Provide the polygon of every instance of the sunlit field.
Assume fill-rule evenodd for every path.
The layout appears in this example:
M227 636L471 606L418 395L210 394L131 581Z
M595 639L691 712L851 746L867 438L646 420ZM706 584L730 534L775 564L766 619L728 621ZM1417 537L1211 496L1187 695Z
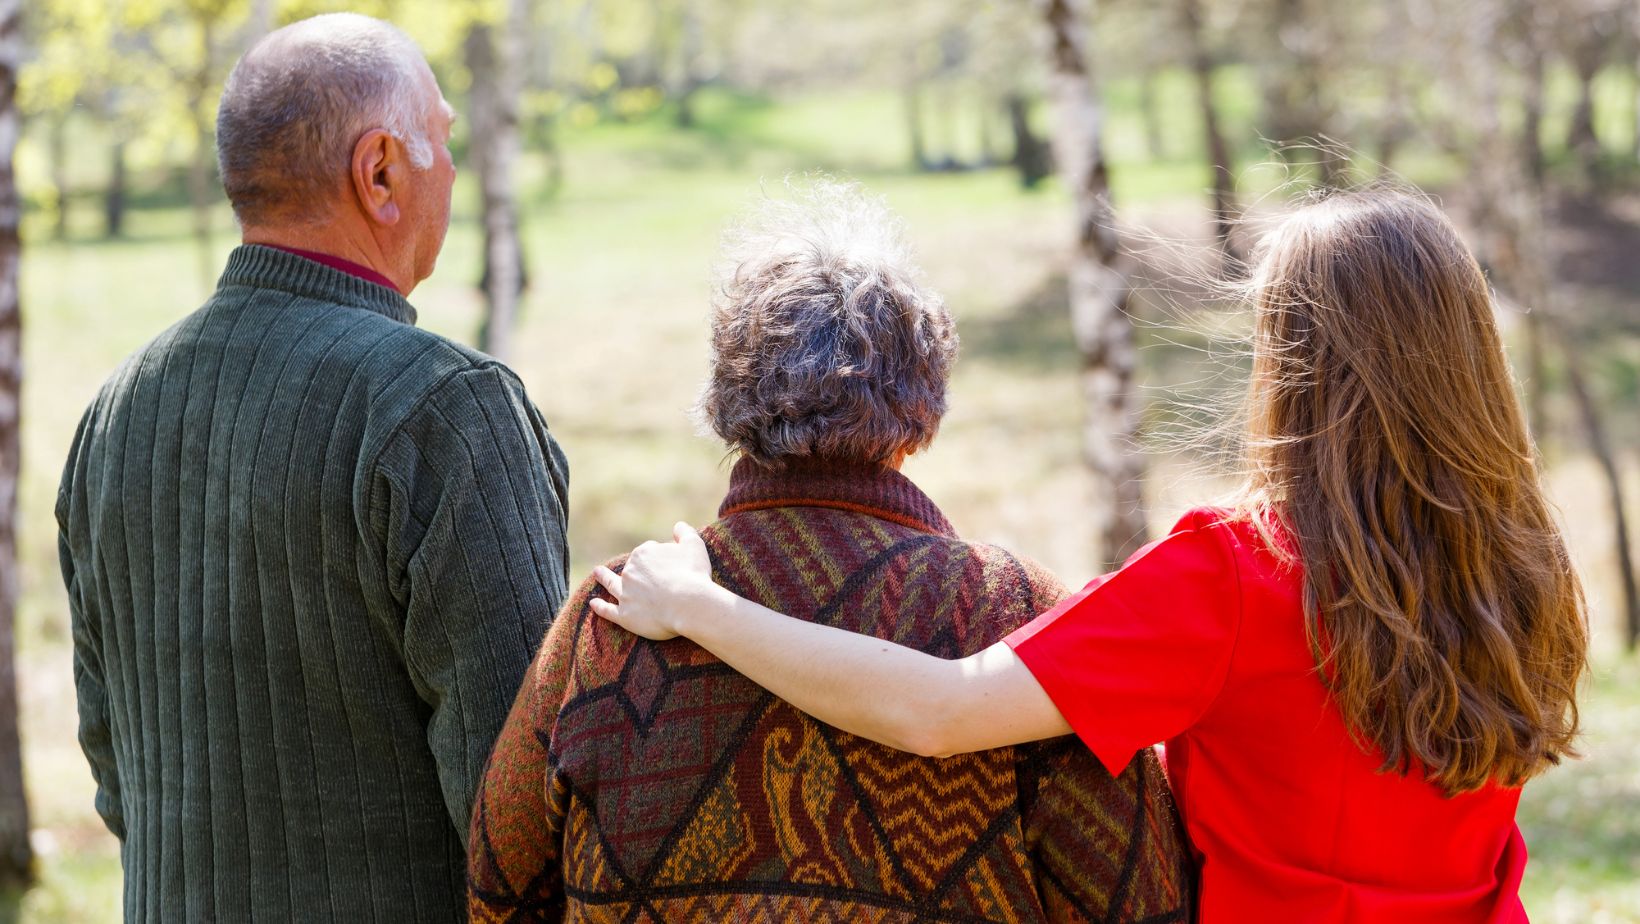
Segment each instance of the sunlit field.
M512 360L571 460L572 565L577 574L684 519L710 521L728 479L723 448L697 432L687 412L706 365L705 321L718 233L737 210L760 195L778 193L786 175L819 168L858 179L902 213L929 277L953 308L962 342L947 419L933 447L906 468L967 537L1000 543L1047 564L1073 586L1097 574L1089 531L1077 514L1090 492L1078 458L1079 397L1059 267L1070 228L1066 199L1053 184L1025 193L1008 169L929 174L907 172L897 99L890 95L848 94L775 101L706 94L692 132L656 122L595 126L562 133L563 183L551 196L545 161L532 154L522 176L531 288ZM42 882L21 903L22 921L100 922L118 920L121 884L117 845L91 810L91 779L77 747L65 600L57 575L53 505L58 475L80 412L118 360L197 306L208 288L180 203L134 211L125 242L95 242L97 216L88 202L64 244L30 240L25 259L25 464L21 499L22 609L19 621L24 744ZM1536 922L1640 922L1640 663L1618 651L1606 500L1589 461L1569 449L1551 453L1550 490L1563 512L1595 604L1598 659L1584 702L1585 756L1527 787L1521 819L1531 853L1524 899ZM1154 469L1148 488L1156 530L1190 504L1211 501L1224 482L1186 446L1212 414L1185 406L1229 399L1240 386L1234 342L1239 316L1195 308L1176 293L1190 284L1153 277L1138 299L1145 383L1151 402ZM1118 142L1113 177L1126 220L1186 243L1206 234L1200 191L1208 182L1189 129L1181 127L1162 159ZM478 323L476 197L465 176L456 191L456 216L437 274L414 294L424 327L470 342ZM1460 173L1439 158L1415 155L1402 168L1438 189ZM224 208L208 264L217 268L235 240ZM1127 86L1112 87L1116 139L1138 136L1123 129ZM1169 79L1161 92L1183 100L1184 83ZM1631 499L1640 488L1630 456Z

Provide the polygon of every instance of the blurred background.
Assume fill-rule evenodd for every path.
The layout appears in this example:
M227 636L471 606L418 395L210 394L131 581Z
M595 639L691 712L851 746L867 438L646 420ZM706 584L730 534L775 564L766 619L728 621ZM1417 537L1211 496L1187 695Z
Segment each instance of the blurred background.
M687 410L705 370L705 325L718 233L745 204L811 171L856 179L903 215L929 277L953 307L963 344L942 436L906 468L967 537L1005 544L1079 584L1224 486L1249 317L1221 283L1234 281L1262 223L1314 187L1399 179L1437 196L1486 265L1546 471L1593 601L1595 668L1584 697L1585 756L1528 785L1520 816L1531 852L1524 899L1536 921L1640 922L1640 626L1630 534L1640 504L1640 5L1630 0L944 0L53 0L0 0L0 520L15 497L16 533L0 532L0 921L118 921L119 848L91 810L92 781L77 747L67 608L57 569L53 507L60 468L82 409L119 360L201 303L238 235L216 180L212 130L221 83L238 55L271 27L344 7L395 21L422 44L459 120L454 221L437 273L413 294L425 327L500 354L518 370L570 458L574 572L664 533L675 518L710 522L728 479L723 447L696 433Z

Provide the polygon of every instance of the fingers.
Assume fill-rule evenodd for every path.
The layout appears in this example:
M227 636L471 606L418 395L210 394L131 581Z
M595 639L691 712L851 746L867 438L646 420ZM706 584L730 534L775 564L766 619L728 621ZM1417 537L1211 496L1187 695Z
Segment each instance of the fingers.
M606 620L618 623L619 610L617 605L601 598L592 598L589 602L589 607L594 614Z
M622 577L605 566L599 565L594 568L593 575L595 579L603 588L607 592L618 601L622 596ZM592 603L606 602L595 599Z

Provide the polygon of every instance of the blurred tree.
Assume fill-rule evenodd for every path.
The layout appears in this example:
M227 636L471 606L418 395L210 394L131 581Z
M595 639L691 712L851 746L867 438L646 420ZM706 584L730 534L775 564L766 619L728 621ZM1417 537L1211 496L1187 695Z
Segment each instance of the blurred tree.
M1041 93L1040 37L1042 25L1027 7L1003 0L979 0L966 9L959 6L955 13L969 31L969 52L964 65L983 109L982 126L995 114L1005 119L1011 144L1007 163L1017 171L1023 188L1034 188L1053 171L1050 143L1039 133L1033 115ZM994 162L992 156L984 157L986 164Z
M1122 251L1111 204L1109 174L1104 151L1104 109L1089 60L1091 29L1088 13L1077 0L1036 0L1045 25L1050 64L1049 93L1055 116L1052 144L1057 171L1074 198L1076 209L1076 245L1069 267L1069 300L1073 331L1082 359L1081 383L1086 406L1082 440L1084 459L1094 479L1093 521L1101 564L1118 564L1147 541L1142 492L1145 462L1138 445L1142 408L1135 385L1137 358L1136 335L1126 311L1130 292L1130 258Z
M1607 487L1613 522L1614 556L1619 570L1619 581L1624 603L1624 636L1627 649L1633 653L1640 645L1640 587L1636 577L1623 483L1603 415L1590 386L1582 353L1573 341L1566 324L1560 317L1551 315L1543 322L1554 329L1556 343L1565 364L1567 383L1589 443L1590 450L1599 466Z
M1574 155L1584 177L1595 178L1599 172L1601 147L1595 119L1594 82L1602 67L1607 63L1614 45L1620 13L1615 0L1559 0L1552 8L1560 23L1559 35L1563 50L1576 78L1578 91L1564 146Z
M1545 64L1547 56L1546 38L1552 33L1551 12L1532 0L1504 0L1500 15L1499 29L1501 39L1498 54L1518 71L1522 113L1519 154L1525 181L1531 184L1530 191L1536 201L1543 202L1546 196L1546 163L1542 142L1542 125L1545 103ZM1525 316L1526 360L1527 370L1525 387L1528 419L1536 444L1543 446L1548 435L1548 332L1542 312L1528 312Z
M1160 161L1165 157L1162 128L1161 108L1157 98L1157 87L1164 64L1154 55L1145 55L1138 77L1139 104L1146 153L1151 160Z
M1624 487L1603 414L1591 388L1582 353L1573 344L1573 323L1566 315L1558 295L1547 237L1545 186L1532 180L1531 145L1511 137L1501 113L1509 61L1531 57L1518 44L1533 40L1533 30L1522 27L1517 0L1469 0L1457 16L1432 17L1414 24L1414 33L1424 37L1423 52L1449 92L1451 110L1438 114L1443 127L1437 134L1452 152L1476 167L1467 176L1464 190L1469 222L1477 234L1477 249L1502 295L1527 315L1540 365L1549 342L1557 350L1589 449L1605 481L1613 531L1613 549L1624 606L1625 636L1631 651L1640 641L1640 587L1636 580Z
M479 178L482 223L484 231L483 264L479 287L485 296L486 310L479 334L479 348L504 361L510 357L521 294L525 285L524 255L519 230L514 168L520 152L519 110L522 87L522 39L530 33L530 0L506 0L503 9L474 17L465 42L465 62L470 73L469 114L472 127L469 136L469 153Z
M242 22L246 11L242 0L181 0L180 18L186 33L191 32L191 41L184 39L178 45L191 51L169 59L177 69L185 95L185 108L192 131L192 141L188 180L193 232L198 250L202 283L209 287L217 269L212 248L211 208L216 199L214 126L216 105L224 75L224 45L231 37L233 24Z
M1014 91L1006 97L1005 102L1014 144L1011 164L1018 170L1022 184L1026 189L1034 188L1052 172L1051 153L1048 143L1036 135L1031 125L1031 99L1022 92Z
M929 158L924 125L923 103L924 91L924 77L917 47L913 44L907 48L906 61L906 74L903 85L904 105L908 145L912 169L922 171L931 170L932 164Z
M691 128L695 123L694 98L703 82L701 70L705 39L705 26L703 21L701 0L682 0L679 11L681 38L678 47L677 63L671 81L672 89L669 94L675 102L675 121L680 128Z
M1321 0L1265 0L1264 14L1268 19L1267 37L1276 44L1260 57L1259 70L1265 98L1264 125L1279 152L1290 160L1315 156L1323 186L1342 185L1349 162L1348 150L1337 143L1334 124L1338 117L1333 82L1343 68L1345 43L1334 20L1344 15L1339 5Z
M66 236L71 197L67 168L70 161L68 130L70 120L86 121L87 115L106 129L110 142L110 171L103 212L109 236L119 236L125 218L126 147L151 121L135 117L133 110L152 101L156 85L166 82L155 75L157 61L143 52L134 37L152 26L153 8L143 4L119 4L111 8L100 0L41 0L31 5L24 23L31 59L19 79L18 102L23 117L47 124L55 202L54 236ZM87 47L98 48L98 54L86 54Z
M19 584L15 526L20 453L21 320L19 307L20 209L12 162L20 121L17 103L18 72L22 62L21 0L0 0L0 890L26 887L34 878L29 816L22 775L15 662L15 612Z
M1180 0L1179 14L1191 70L1195 80L1204 136L1206 157L1212 177L1212 208L1216 239L1222 255L1222 271L1227 275L1239 274L1242 263L1242 255L1233 237L1239 212L1236 202L1232 157L1222 129L1214 93L1215 61L1204 34L1203 7L1201 0Z

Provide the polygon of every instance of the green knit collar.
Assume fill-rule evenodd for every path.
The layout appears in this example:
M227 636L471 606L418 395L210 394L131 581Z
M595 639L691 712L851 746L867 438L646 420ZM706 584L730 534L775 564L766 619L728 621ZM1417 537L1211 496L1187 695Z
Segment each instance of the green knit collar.
M849 510L893 522L925 532L956 538L955 530L932 500L900 472L880 464L811 459L795 459L779 469L769 469L745 457L735 464L730 477L730 488L718 514L724 518L734 513L778 507L822 507Z
M319 300L373 311L406 324L416 324L416 312L413 306L398 292L298 255L259 245L241 245L232 252L218 285L219 289L235 286L272 289Z

